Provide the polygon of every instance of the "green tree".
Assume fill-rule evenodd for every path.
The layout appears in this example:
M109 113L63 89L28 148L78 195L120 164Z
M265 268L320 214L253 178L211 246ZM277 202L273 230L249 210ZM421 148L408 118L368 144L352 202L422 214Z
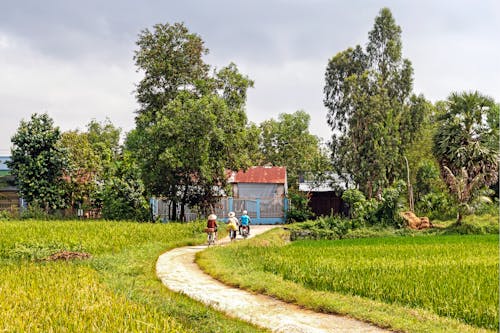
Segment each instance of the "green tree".
M498 127L498 118L494 119L493 115L497 112L498 106L493 99L476 92L470 93L464 92L462 93L452 93L447 100L446 111L439 119L439 126L434 138L434 153L439 162L442 176L450 191L456 198L459 204L457 224L461 223L463 215L471 212L471 204L481 188L497 182L498 178L498 165L499 159L498 142L492 145L492 136L496 135L495 131Z
M278 120L272 119L265 121L260 124L261 134L260 144L263 164L269 163L275 166L285 166L287 169L287 175L288 183L290 188L296 188L298 183L298 177L300 172L311 172L311 174L321 175L330 165L327 154L322 149L320 145L320 140L315 136L309 133L309 128L310 116L305 112L300 110L292 114L288 114L284 113L279 115Z
M105 178L110 165L120 158L122 147L120 144L121 129L113 125L108 117L104 122L99 122L94 119L87 126L87 134L88 140L95 154L99 156L100 163L98 173L101 178Z
M375 20L373 30L369 32L369 40L365 52L359 45L339 53L329 61L325 76L324 103L328 110L328 122L333 131L331 143L333 164L336 172L342 175L348 174L370 199L376 193L380 199L383 188L392 185L404 172L404 155L421 126L426 102L423 96L415 96L411 94L413 69L409 60L402 58L401 28L396 23L389 9L383 8Z
M236 170L247 167L251 162L252 150L246 147L256 147L257 138L252 137L256 127L249 126L245 112L246 90L254 84L249 78L239 72L235 64L231 64L209 76L210 66L204 63L201 57L208 52L199 36L191 33L181 24L177 23L173 25L155 25L153 33L146 29L139 36L138 47L134 58L140 71L144 72L144 77L139 84L136 93L140 107L136 120L136 129L127 136L127 147L133 151L141 168L144 182L150 194L166 198L176 203L180 203L181 210L179 214L173 209L171 219L184 218L184 207L196 205L208 210L215 200L215 186L224 188L226 184L226 169Z
M106 219L115 220L126 220L147 221L149 218L149 206L145 196L145 189L140 176L140 171L134 160L131 156L130 152L125 152L122 158L113 162L111 169L111 175L104 182L102 193L102 217Z
M17 185L21 196L27 201L30 206L44 209L47 214L50 209L65 208L63 177L63 171L67 169L67 160L65 157L65 152L58 145L59 140L61 135L58 127L54 126L53 121L46 113L39 115L35 113L31 117L30 121L22 120L18 129L12 138L11 161L7 162L13 176L15 176Z
M92 147L89 141L89 137L88 133L84 133L77 131L67 131L62 134L58 145L67 153L68 163L67 167L64 173L66 199L72 209L78 208L77 206L83 204L87 206L91 206L91 202L95 197L97 186L97 176L99 172L100 163L99 156Z

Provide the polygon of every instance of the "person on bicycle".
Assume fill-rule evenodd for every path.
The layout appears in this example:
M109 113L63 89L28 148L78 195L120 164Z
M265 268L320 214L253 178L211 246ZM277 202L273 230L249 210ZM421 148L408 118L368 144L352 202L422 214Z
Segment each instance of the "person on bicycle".
M236 230L238 230L238 227L239 223L236 217L234 212L229 212L228 217L228 223L227 227L229 231L230 239L232 240L236 238Z
M216 239L217 237L217 226L218 228L217 221L217 217L215 214L211 214L208 216L207 227L208 228L212 228L214 229L214 233Z
M241 227L243 226L247 227L248 233L249 235L250 233L250 229L249 225L251 222L251 218L247 215L247 211L245 210L244 210L240 218L240 227L239 231L241 235Z

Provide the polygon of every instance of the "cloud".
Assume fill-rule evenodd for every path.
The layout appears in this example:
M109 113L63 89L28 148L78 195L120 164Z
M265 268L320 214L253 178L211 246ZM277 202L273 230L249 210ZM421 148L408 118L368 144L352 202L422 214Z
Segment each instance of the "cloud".
M500 3L494 0L420 1L411 3L394 0L385 1L297 0L257 0L250 2L188 0L175 2L156 0L135 1L127 0L91 0L79 3L62 0L24 0L20 2L0 1L0 116L2 120L0 135L0 151L7 149L20 120L28 118L33 112L48 112L62 129L83 128L93 118L100 120L110 117L113 123L127 131L134 126L134 111L137 107L132 91L140 78L133 64L133 54L138 32L157 23L185 22L190 31L200 35L210 50L206 62L219 68L231 62L236 63L240 70L256 81L248 96L247 111L249 119L257 123L283 113L303 109L311 115L311 133L327 138L331 135L326 122L326 110L323 106L324 73L328 60L337 53L358 44L365 46L376 15L383 6L389 7L403 32L403 56L412 61L414 68L415 91L434 101L445 98L453 91L476 89L500 101L500 75L498 35L500 28Z

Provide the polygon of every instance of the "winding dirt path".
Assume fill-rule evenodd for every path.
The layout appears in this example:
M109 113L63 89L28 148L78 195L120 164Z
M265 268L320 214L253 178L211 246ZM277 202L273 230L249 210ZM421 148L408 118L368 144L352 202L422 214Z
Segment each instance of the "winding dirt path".
M156 269L157 275L168 288L174 291L183 293L231 316L240 318L246 321L251 322L259 326L268 328L274 332L299 333L342 332L388 332L381 329L360 321L341 316L318 313L303 309L295 305L286 303L270 297L252 293L225 285L206 274L200 269L194 261L196 252L204 250L207 246L190 246L188 247L176 248L161 255L157 262ZM252 237L267 230L274 226L252 226ZM227 242L227 240L221 240L218 244Z

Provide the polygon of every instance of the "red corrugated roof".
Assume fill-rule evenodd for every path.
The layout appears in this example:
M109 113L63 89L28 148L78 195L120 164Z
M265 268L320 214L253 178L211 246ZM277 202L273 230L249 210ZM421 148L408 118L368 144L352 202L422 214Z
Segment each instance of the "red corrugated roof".
M237 183L265 183L282 184L286 183L286 167L266 166L257 166L255 167L251 167L245 172L241 171L241 170L236 173L232 182Z

